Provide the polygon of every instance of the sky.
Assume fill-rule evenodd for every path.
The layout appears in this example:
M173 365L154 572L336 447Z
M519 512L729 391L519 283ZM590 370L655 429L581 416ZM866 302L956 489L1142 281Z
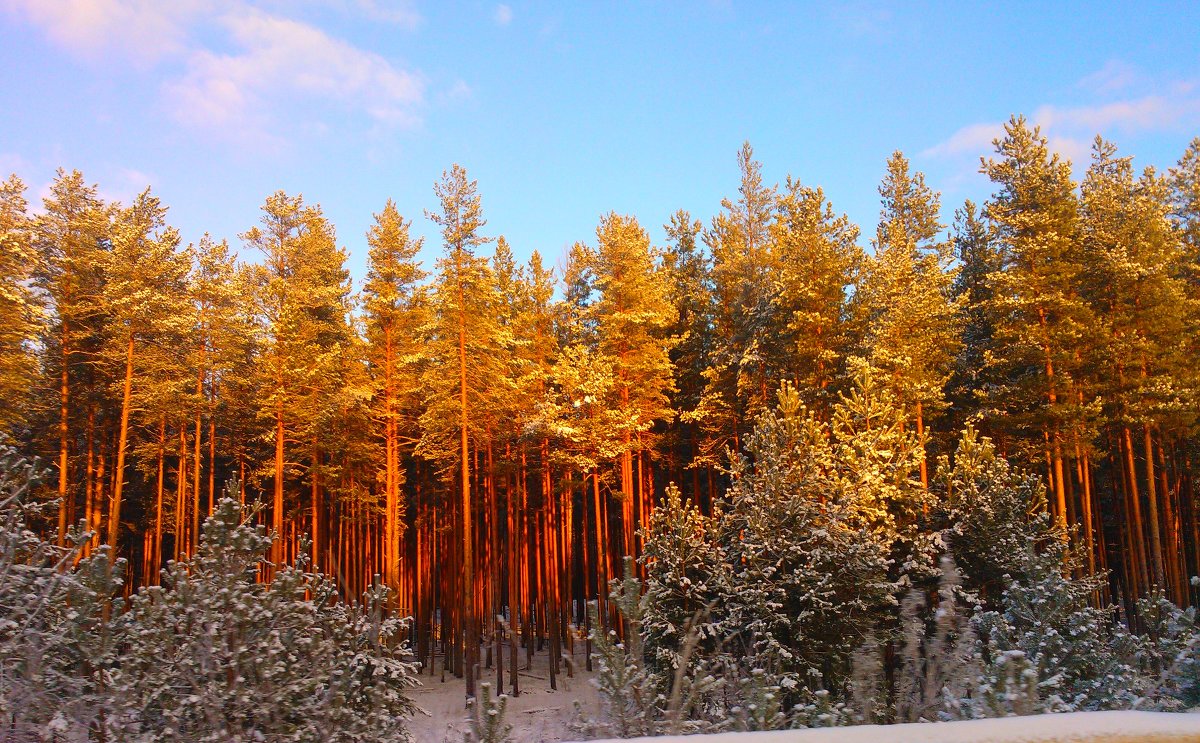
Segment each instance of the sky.
M890 153L901 149L942 195L944 222L967 197L981 202L991 191L978 166L1011 114L1024 113L1083 174L1092 137L1103 133L1141 166L1171 167L1200 130L1200 3L645 2L621 3L434 2L430 0L0 0L0 172L20 175L37 203L59 167L80 170L107 198L127 202L148 185L170 208L168 219L191 242L207 232L240 248L238 235L257 223L265 197L279 189L319 204L335 226L356 280L366 273L366 231L389 197L427 241L422 255L430 268L441 249L436 228L423 214L437 205L432 186L454 162L479 183L488 237L506 236L519 258L536 249L556 265L575 241L591 242L601 214L634 214L661 246L664 222L680 207L707 223L738 187L736 151L749 140L770 184L792 177L823 189L835 208L861 226L866 248L880 214L877 188Z

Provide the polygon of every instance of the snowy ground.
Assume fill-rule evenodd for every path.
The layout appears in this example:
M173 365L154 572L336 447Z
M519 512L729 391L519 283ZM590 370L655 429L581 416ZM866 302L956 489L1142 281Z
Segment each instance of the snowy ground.
M1060 714L947 723L849 727L806 730L636 739L648 743L1200 743L1200 711L1178 714L1122 711ZM549 689L548 652L535 653L532 667L527 669L524 651L520 652L521 695L508 701L506 721L513 726L512 739L515 743L548 743L578 740L570 725L577 719L576 700L589 718L598 716L598 692L584 668L583 641L575 643L574 676L558 675L557 690ZM438 659L436 675L421 675L422 686L412 689L412 699L429 715L419 715L409 724L415 743L461 743L468 728L464 681L447 674L443 682ZM497 686L495 669L483 669L481 681Z
M549 689L548 652L535 653L531 669L525 669L525 650L519 650L521 695L508 700L506 721L513 726L512 740L518 743L549 742L571 740L579 737L571 733L569 725L576 717L574 702L579 701L588 717L596 717L599 692L590 682L592 675L584 670L584 645L581 641L576 643L574 656L575 674L572 679L563 672L557 679L557 690ZM420 679L423 685L412 690L411 696L415 703L430 715L419 715L410 722L410 729L416 743L462 743L466 729L465 682L448 674L442 682L439 659L435 666L439 672L436 676L422 675ZM482 682L491 682L493 691L497 688L495 668L482 670ZM508 681L507 653L505 675Z
M1164 713L1117 711L1060 714L944 723L846 727L791 731L634 739L645 743L1135 743L1200 743L1200 713Z

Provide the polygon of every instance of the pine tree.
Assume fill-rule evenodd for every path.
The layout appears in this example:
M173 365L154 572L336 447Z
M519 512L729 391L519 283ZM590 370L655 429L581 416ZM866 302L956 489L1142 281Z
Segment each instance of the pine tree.
M44 212L33 225L33 244L40 258L35 284L46 295L53 317L46 327L44 368L49 376L48 385L57 391L56 442L57 490L60 506L58 521L59 543L63 543L77 490L72 490L71 464L72 443L79 433L71 425L84 417L85 400L100 384L88 361L99 349L103 319L101 297L104 280L104 255L110 248L109 211L97 194L97 186L87 185L81 173L59 171L43 204ZM83 484L89 494L103 486L76 475L74 482ZM93 516L90 502L84 515ZM94 411L88 410L87 419L94 419ZM98 518L89 523L98 528Z
M1188 246L1190 259L1185 265L1186 274L1190 279L1193 287L1200 286L1200 137L1193 139L1175 167L1170 170L1170 180L1172 200L1172 215L1181 234L1184 244Z
M1047 141L1037 128L1030 129L1023 117L1015 117L1005 125L1005 135L994 142L998 158L983 161L983 171L1000 189L986 209L1003 257L1004 270L990 275L991 315L996 318L995 351L990 358L998 383L992 394L992 404L1007 414L1014 430L1024 438L1024 454L1031 463L1041 455L1047 463L1056 520L1067 524L1068 495L1064 461L1073 440L1086 438L1090 424L1088 409L1079 404L1074 383L1079 362L1075 354L1093 323L1088 307L1077 291L1081 263L1078 204L1068 163L1049 151Z
M1002 269L1001 256L993 241L991 229L973 201L968 200L955 213L953 236L954 251L958 266L952 290L960 311L961 340L947 396L951 403L954 430L963 429L965 419L977 412L986 399L987 375L987 354L994 348L995 322L989 311L992 306L991 276Z
M879 189L884 205L871 259L865 263L863 279L857 284L854 300L864 326L864 356L883 372L907 411L906 418L915 424L918 436L924 439L927 419L937 416L945 406L944 388L949 378L959 336L956 307L950 296L953 279L951 243L938 239L942 226L938 221L939 197L925 185L923 173L910 174L908 160L898 151L888 160L888 173ZM922 457L921 481L928 484L927 464Z
M845 373L846 358L853 350L855 335L848 315L847 296L862 262L861 251L857 244L859 231L845 215L837 216L821 189L808 187L789 176L778 202L778 210L771 228L779 260L772 301L780 315L780 327L771 362L781 376L791 381L807 407L828 421Z
M596 351L611 361L614 375L613 398L608 402L617 415L617 429L613 432L620 440L620 496L623 507L624 554L636 556L638 549L633 539L639 524L644 524L653 500L653 494L644 492L641 453L653 446L652 427L673 417L669 397L674 388L669 350L675 340L665 336L673 315L668 299L665 276L659 269L647 235L634 218L610 214L601 219L597 232L598 243L594 266L596 302L589 309L600 339ZM635 481L634 460L638 461L638 474Z
M188 319L181 306L185 296L188 265L186 256L178 252L179 240L178 232L165 224L166 207L146 189L130 207L121 211L114 227L112 252L108 255L108 279L103 297L104 309L110 320L108 326L109 336L105 354L110 364L124 369L113 376L120 384L121 411L114 469L115 475L108 516L107 543L115 557L120 533L122 502L126 473L125 467L135 378L140 377L138 347L147 342L169 343L186 335Z
M719 618L722 613L718 605L722 596L729 591L729 563L718 540L717 518L703 516L696 504L682 500L680 490L672 484L665 492L662 505L654 511L647 527L645 550L641 560L647 565L645 590L646 608L642 623L647 658L659 672L672 676L687 663L689 633L695 631L694 664L702 658L713 663L726 651L721 646L725 636Z
M444 252L437 265L438 274L433 293L433 337L429 348L431 360L425 379L427 406L422 422L425 431L419 450L422 455L456 468L446 473L453 484L457 473L458 505L456 510L461 578L461 631L459 635L468 698L475 696L475 675L481 627L477 609L477 585L470 441L474 434L478 442L477 417L484 406L495 364L499 330L496 323L497 297L493 275L486 261L474 254L476 249L487 241L479 232L485 226L477 186L457 164L434 187L440 202L440 212L425 215L441 228Z
M273 423L274 461L271 469L274 485L271 513L273 529L282 535L289 505L285 501L285 484L292 472L308 470L313 548L318 554L322 543L320 530L322 453L317 433L330 423L338 404L340 357L348 345L346 317L349 290L348 275L344 267L345 252L336 246L332 227L316 206L305 206L302 197L276 192L264 203L262 224L241 236L246 245L263 253L265 262L255 268L257 311L263 334L263 359L258 375L260 415ZM273 560L282 564L287 549L295 549L285 538L274 543ZM297 445L304 445L307 451L296 452Z
M39 333L42 320L42 308L33 290L33 278L38 268L38 256L31 244L32 219L27 212L24 183L15 175L0 183L0 432L11 433L29 417L34 403L31 393L38 371L33 344Z
M696 469L712 458L713 453L704 451L700 428L690 417L699 407L705 386L704 371L709 365L713 344L711 262L696 240L702 230L701 221L692 219L688 212L679 209L664 228L670 242L663 256L663 268L669 280L669 299L674 309L673 321L667 331L669 336L677 338L679 342L670 350L670 360L675 371L675 391L670 406L678 412L678 417L669 430L669 438L662 450L677 456L676 469L682 482L684 466ZM697 481L693 488L694 497L698 497L699 485Z
M395 588L399 580L399 551L405 511L401 490L406 478L401 457L405 450L411 451L417 442L413 432L419 411L420 377L423 358L422 348L428 311L425 293L420 284L426 275L416 258L424 240L410 238L411 222L404 219L389 199L368 233L369 263L364 292L367 338L375 390L373 417L382 428L383 452L385 575L386 584Z
M718 454L728 445L737 448L741 437L757 413L769 405L769 395L774 386L769 380L768 360L763 353L763 346L777 328L771 327L769 279L773 264L770 230L770 221L775 202L775 188L763 185L761 164L753 159L753 150L747 141L738 154L740 176L739 200L722 200L723 213L714 218L703 238L711 253L714 290L713 317L714 344L711 365L705 372L707 384L699 406L692 415L709 433L708 451Z
M915 479L920 451L916 436L903 428L903 414L895 398L878 378L879 372L859 361L855 370L856 387L835 408L829 425L804 408L790 383L779 391L779 409L760 416L745 452L734 465L734 480L719 531L733 573L729 595L722 598L724 629L730 636L730 651L744 667L764 669L773 683L781 686L786 700L798 702L800 689L839 689L850 673L851 654L892 599L898 584L892 559L913 563L925 559L914 533L915 518L926 504L926 493Z
M1119 157L1115 146L1097 137L1093 150L1093 161L1082 186L1085 264L1085 291L1104 332L1093 367L1097 371L1114 437L1124 443L1132 499L1139 499L1133 458L1135 448L1142 449L1146 471L1145 486L1151 575L1156 585L1186 594L1181 581L1177 579L1170 563L1164 563L1164 539L1170 553L1178 551L1173 530L1164 535L1161 515L1170 495L1160 492L1155 472L1159 437L1168 432L1187 430L1195 420L1194 392L1187 383L1189 361L1180 352L1186 346L1187 314L1187 286L1175 273L1183 258L1182 247L1170 223L1167 183L1151 171L1135 180L1130 159ZM1131 430L1141 429L1140 446L1134 447Z

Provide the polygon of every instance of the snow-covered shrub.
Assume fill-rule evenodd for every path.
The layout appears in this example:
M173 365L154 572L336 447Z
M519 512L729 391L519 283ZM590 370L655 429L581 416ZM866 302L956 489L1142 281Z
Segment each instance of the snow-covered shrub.
M1200 705L1200 627L1195 606L1182 609L1168 600L1161 590L1137 601L1137 616L1145 630L1139 635L1131 636L1127 645L1127 660L1139 671L1142 683L1138 691L1137 707L1170 710L1187 709Z
M1077 561L1063 540L1053 539L1040 542L1035 531L1025 545L1008 558L1014 573L1004 575L1005 586L997 608L978 613L973 622L981 643L986 686L1011 685L1013 659L1018 655L1036 677L1036 699L1029 702L1032 712L1125 708L1132 704L1128 692L1133 686L1133 671L1117 652L1113 610L1094 606L1091 599L1101 586L1101 577L1072 578Z
M113 658L112 639L103 620L106 614L120 608L109 604L120 585L123 562L110 563L108 550L102 548L71 569L88 534L72 529L64 548L42 539L30 527L30 521L44 515L44 509L57 507L57 501L39 505L31 497L40 477L36 467L9 447L0 445L0 739L16 742L84 737L103 726L107 678Z
M903 583L898 564L912 565L924 559L916 528L928 494L913 477L920 463L917 436L906 430L899 405L868 365L857 366L856 387L836 405L828 425L803 408L796 390L786 383L780 391L778 408L761 415L746 442L746 453L733 463L733 481L720 522L721 541L732 576L728 593L720 603L730 653L745 660L746 670L761 669L783 690L786 706L799 700L800 689L841 691L850 676L851 657L861 641L888 614Z
M255 579L271 539L234 498L224 497L206 522L199 551L189 562L171 562L164 572L164 586L145 588L133 597L129 611L115 622L122 646L121 663L113 672L111 730L115 739L130 741L182 740L189 741L386 741L406 739L405 721L416 710L404 691L415 684L413 667L402 659L407 649L399 640L403 622L386 610L387 590L379 586L367 592L361 604L342 604L331 581L300 566L279 568L270 584Z
M641 623L648 660L658 671L670 675L680 669L686 649L694 665L704 659L715 660L723 654L724 634L716 610L722 596L728 593L729 571L723 551L717 540L716 519L703 516L696 505L682 500L678 488L672 483L666 490L663 501L652 513L645 535L645 543L642 560L646 567L645 608ZM691 648L684 648L691 637Z
M511 739L512 726L505 721L508 697L503 693L493 698L490 683L484 681L480 686L480 696L468 698L469 716L469 729L464 738L464 743L508 743Z
M593 682L599 689L602 702L600 719L588 719L579 713L575 731L587 737L633 737L666 734L684 734L716 731L728 717L724 706L715 695L722 685L722 679L711 669L715 662L707 657L694 661L700 633L692 620L677 629L679 641L677 665L656 664L644 641L650 632L647 620L651 597L636 576L632 558L624 559L624 578L610 582L610 598L622 617L625 639L622 643L615 631L602 633L594 604L589 606L593 628L591 637L598 664L597 674Z
M255 575L271 540L231 497L223 499L205 526L201 548L192 561L171 564L164 572L165 586L143 589L126 606L116 599L124 566L103 547L71 567L88 535L73 530L68 539L73 546L61 548L38 536L28 525L38 508L28 498L37 480L33 468L7 448L0 448L0 740L17 742L46 740L193 741L389 741L406 739L405 722L415 709L404 693L416 680L398 638L403 623L386 609L387 591L379 587L368 592L361 604L342 604L329 580L298 567L281 567L270 585L257 582Z
M952 467L945 456L939 460L937 483L942 492L941 506L948 524L942 536L963 574L966 587L995 608L1007 584L1013 581L1023 582L1032 578L1027 572L1032 564L1025 558L1028 549L1040 550L1052 542L1061 542L1065 537L1053 524L1048 514L1044 484L1038 475L1014 467L997 453L990 439L979 436L974 427L968 427L959 438Z
M631 559L626 557L624 564L624 577L611 583L610 597L625 622L626 642L620 642L616 631L603 632L593 604L588 607L593 614L591 638L598 663L597 673L594 682L599 689L602 702L602 721L591 721L589 732L623 738L658 735L665 715L666 684L664 675L657 672L646 663L642 643L642 623L646 602L641 590L641 584L634 574Z
M976 716L962 706L969 703L982 675L978 645L968 614L960 604L960 576L952 555L947 554L942 557L937 605L930 612L924 593L915 589L909 593L901 607L902 642L896 674L895 722L936 721ZM930 614L932 614L932 629L927 629Z

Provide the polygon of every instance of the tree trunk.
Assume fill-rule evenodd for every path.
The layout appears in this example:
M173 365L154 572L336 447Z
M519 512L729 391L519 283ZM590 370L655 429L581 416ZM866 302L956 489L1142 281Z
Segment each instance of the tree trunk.
M134 349L134 337L131 332L128 338L121 415L112 499L109 511L108 536L108 544L111 550L109 558L110 562L115 561L120 528L120 517L124 479L124 470L131 401Z
M57 545L61 547L65 545L65 536L67 528L67 507L69 444L69 353L67 324L64 320L62 331L60 405L59 434L59 465L58 492L59 504Z
M1144 425L1144 453L1146 465L1148 506L1149 510L1148 518L1150 527L1150 547L1154 580L1157 587L1162 590L1167 590L1163 561L1161 533L1159 518L1159 506L1157 494L1152 436L1149 425Z

